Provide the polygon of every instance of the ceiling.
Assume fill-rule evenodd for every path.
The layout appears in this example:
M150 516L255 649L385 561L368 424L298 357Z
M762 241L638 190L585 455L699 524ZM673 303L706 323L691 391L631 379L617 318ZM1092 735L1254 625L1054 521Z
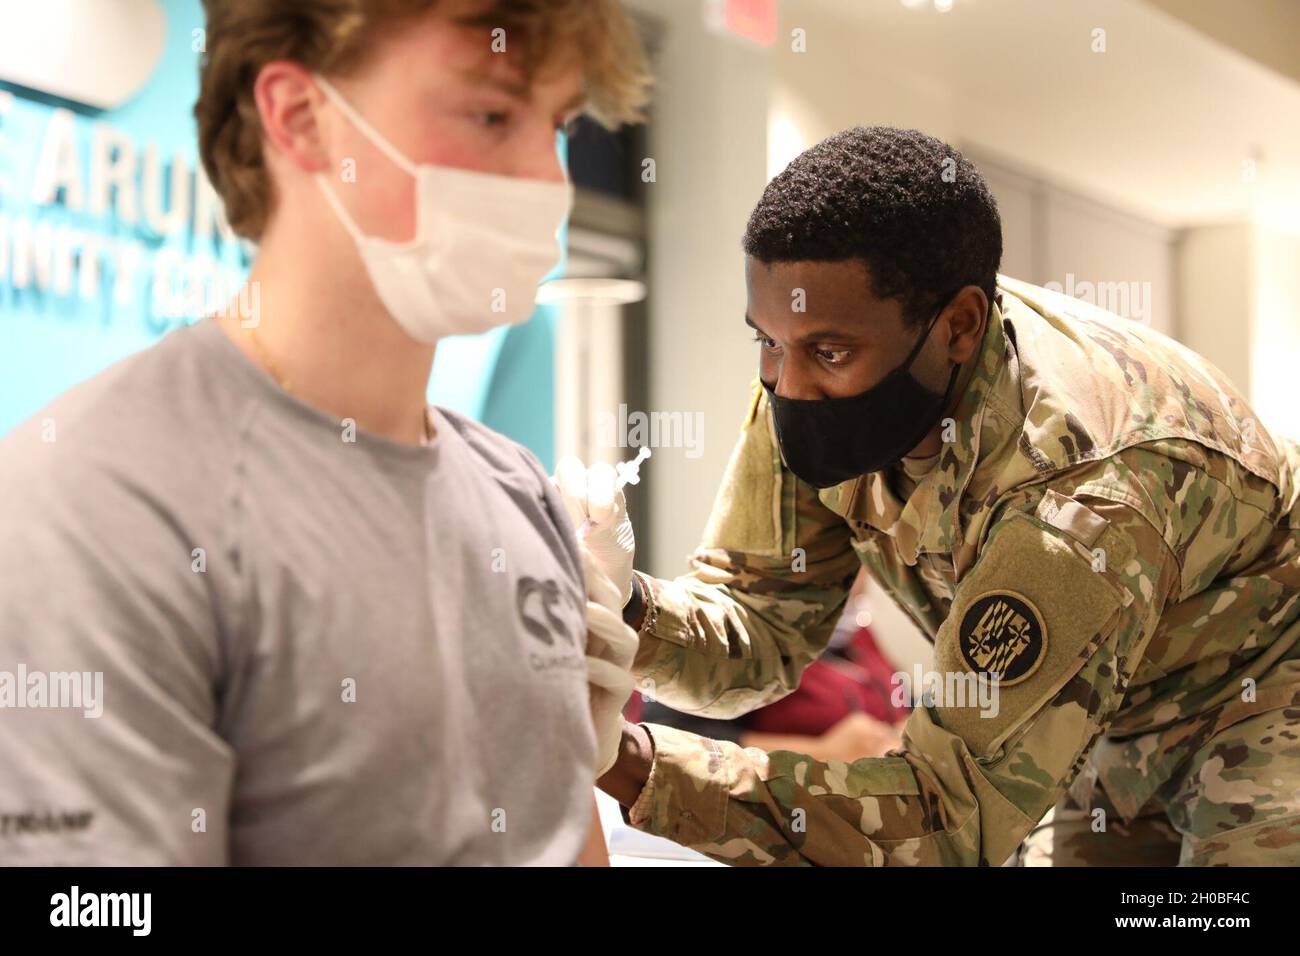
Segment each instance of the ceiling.
M1300 2L1292 0L1144 0L1147 4L1191 26L1210 38L1230 47L1294 81L1300 82Z
M850 45L873 70L901 76L947 97L960 139L1056 182L1173 226L1249 218L1290 232L1300 228L1300 17L1300 0L1004 0L957 0L947 13L922 0L791 0L783 16L858 36ZM1105 52L1093 52L1098 29L1104 30ZM1248 28L1236 22L1237 16L1253 18ZM1164 8L1182 8L1178 17Z

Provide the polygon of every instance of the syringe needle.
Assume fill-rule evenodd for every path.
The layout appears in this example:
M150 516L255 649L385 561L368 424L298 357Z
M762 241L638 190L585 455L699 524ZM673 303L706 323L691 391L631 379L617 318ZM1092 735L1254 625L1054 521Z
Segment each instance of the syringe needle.
M616 477L614 485L615 494L627 484L639 484L639 469L643 461L651 457L651 450L649 446L641 446L635 458L628 462L621 462L615 464ZM591 518L587 516L576 531L579 538L584 538L592 524Z

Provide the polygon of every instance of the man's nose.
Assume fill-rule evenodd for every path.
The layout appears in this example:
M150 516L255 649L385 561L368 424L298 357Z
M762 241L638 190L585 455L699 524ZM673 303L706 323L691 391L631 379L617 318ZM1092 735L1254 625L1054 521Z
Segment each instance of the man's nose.
M566 181L566 166L559 149L558 137L552 132L549 136L539 135L536 142L522 153L529 158L516 169L515 175L524 178L556 183Z
M825 397L822 391L809 376L805 375L792 363L787 361L783 363L778 372L776 385L774 390L778 397L797 400L817 400Z

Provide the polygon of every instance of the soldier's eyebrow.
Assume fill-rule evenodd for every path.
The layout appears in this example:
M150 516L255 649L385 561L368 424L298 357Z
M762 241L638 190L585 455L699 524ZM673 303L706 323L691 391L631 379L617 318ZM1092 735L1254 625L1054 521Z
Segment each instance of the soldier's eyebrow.
M823 343L860 344L861 339L838 330L828 328L812 330L798 337L794 344L800 345ZM766 337L770 338L750 317L746 311L744 318L747 325Z

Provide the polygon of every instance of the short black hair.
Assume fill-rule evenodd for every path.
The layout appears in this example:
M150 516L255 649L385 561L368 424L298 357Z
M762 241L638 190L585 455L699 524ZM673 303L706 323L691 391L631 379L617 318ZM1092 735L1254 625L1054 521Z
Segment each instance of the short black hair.
M864 260L869 270L875 297L900 300L907 323L923 324L963 286L977 285L992 303L1002 250L1001 222L996 202L976 167L952 147L919 131L882 126L858 126L833 135L799 155L769 183L750 217L743 240L744 253L761 262Z

